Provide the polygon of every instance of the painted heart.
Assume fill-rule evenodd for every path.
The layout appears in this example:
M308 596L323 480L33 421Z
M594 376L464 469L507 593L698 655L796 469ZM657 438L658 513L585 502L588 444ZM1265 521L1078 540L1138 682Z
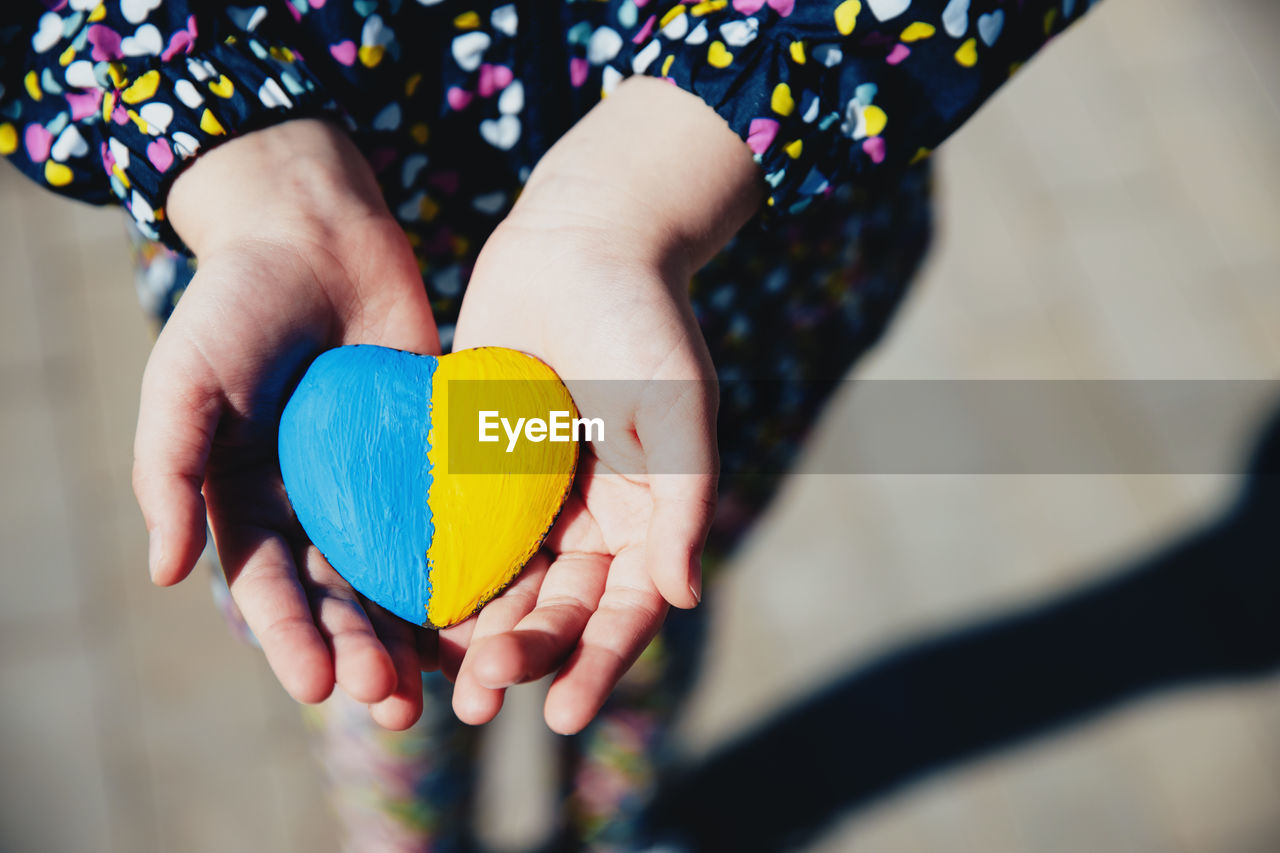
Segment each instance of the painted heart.
M348 346L325 352L311 365L283 411L279 433L279 462L284 485L302 527L328 561L357 591L409 622L441 628L462 621L505 587L541 545L571 489L578 451L576 440L551 440L551 434L508 429L520 417L552 422L562 411L571 423L578 413L568 392L548 366L530 356L497 347L467 350L437 358L371 346ZM481 419L492 409L507 425L496 427L497 442L481 442Z

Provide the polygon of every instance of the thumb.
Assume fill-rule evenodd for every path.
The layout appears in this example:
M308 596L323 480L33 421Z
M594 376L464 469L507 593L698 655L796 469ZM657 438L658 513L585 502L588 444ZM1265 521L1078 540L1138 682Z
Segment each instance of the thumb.
M202 492L210 446L222 412L222 398L215 375L197 348L186 345L178 328L171 325L161 334L144 371L134 449L133 488L150 534L149 563L152 580L163 587L179 582L190 573L205 546L206 510Z
M343 325L341 344L374 344L421 354L439 354L441 350L439 335L421 273L408 240L397 224L389 223L362 253L367 260L358 268L356 285L359 296L357 311Z
M645 541L646 568L658 591L673 606L687 609L697 605L701 597L701 553L715 513L718 466L716 435L717 387L714 380L661 380L662 405L646 404L637 417L636 430L644 451L653 506Z

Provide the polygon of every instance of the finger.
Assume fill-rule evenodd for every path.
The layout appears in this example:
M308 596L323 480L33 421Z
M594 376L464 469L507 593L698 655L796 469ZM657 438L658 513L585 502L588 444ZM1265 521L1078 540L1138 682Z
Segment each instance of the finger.
M702 589L701 556L714 514L715 502L715 478L684 475L656 475L649 478L654 501L645 540L646 565L655 585L669 603L680 608L694 608L701 601Z
M220 417L222 402L214 374L195 348L184 340L179 326L170 326L161 334L144 371L134 445L133 489L149 532L149 567L152 580L163 587L179 582L190 573L205 546L206 508L201 492L211 442Z
M475 673L480 685L491 688L501 688L538 679L555 670L574 648L603 593L612 558L603 554L568 554L560 556L549 569L535 608L505 632L480 641L473 640L469 657L475 657Z
M421 671L413 632L416 627L385 610L375 603L366 601L365 605L376 630L392 659L397 678L394 692L386 698L369 706L371 715L378 724L390 730L401 731L409 728L421 717L423 706Z
M301 703L321 702L331 693L335 682L331 653L317 627L305 592L297 577L291 552L282 537L271 531L251 526L222 524L216 516L212 520L215 539L233 599L261 647L274 673L288 693Z
M651 583L642 561L637 557L629 559L624 551L610 568L607 588L583 631L581 641L563 666L549 690L544 707L544 716L549 727L557 733L572 734L582 730L597 713L616 684L656 635L665 616L667 604Z
M331 651L336 682L354 700L368 704L385 699L393 693L397 684L397 672L390 654L371 623L364 607L353 589L329 564L314 546L306 545L302 555L303 577L315 622Z
M698 380L662 383L665 408L646 404L637 420L637 431L645 452L653 505L645 540L645 556L648 572L659 592L671 605L687 609L696 606L701 598L701 555L714 514L718 468L715 427L717 401L714 383Z
M354 273L361 302L353 320L345 325L342 334L344 344L364 343L373 344L424 354L439 354L441 350L438 333L421 273L406 237L398 227L379 226L377 233L369 236L367 249L362 255L365 261Z
M550 561L542 551L534 556L512 584L500 595L486 604L478 614L468 647L457 672L452 702L455 713L462 722L474 725L481 725L493 719L500 710L503 702L503 691L483 685L476 675L477 649L483 645L485 640L510 630L535 607L540 587Z
M478 618L474 615L462 622L439 631L438 638L439 669L446 679L456 683L456 678Z

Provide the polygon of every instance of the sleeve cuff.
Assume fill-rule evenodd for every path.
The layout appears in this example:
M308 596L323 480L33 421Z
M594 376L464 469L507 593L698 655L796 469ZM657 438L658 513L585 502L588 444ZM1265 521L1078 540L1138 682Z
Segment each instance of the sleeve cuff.
M751 150L767 184L762 217L767 221L784 214L798 213L818 198L830 193L839 176L828 173L837 162L850 160L848 146L851 138L872 157L882 149L876 140L883 129L882 115L874 105L872 86L865 107L846 117L824 107L817 93L832 89L833 68L844 61L836 44L815 45L801 32L792 32L785 17L763 3L753 16L740 14L728 3L673 4L642 23L611 64L620 77L643 74L664 79L700 97L722 117ZM862 126L845 135L847 121L862 122Z
M1001 0L970 12L969 4L936 0L830 0L804 4L789 0L688 0L645 5L645 14L628 15L628 35L605 69L604 85L637 73L663 78L700 97L721 115L750 148L768 183L764 218L798 212L842 183L891 181L927 155L959 126L1035 52L1095 4L1081 0Z
M113 193L124 204L144 235L183 252L187 250L164 216L164 199L175 178L200 154L237 135L297 118L327 116L346 119L339 107L327 94L296 52L285 46L265 43L251 36L227 41L154 67L131 79L115 78L102 106L106 137L101 154Z

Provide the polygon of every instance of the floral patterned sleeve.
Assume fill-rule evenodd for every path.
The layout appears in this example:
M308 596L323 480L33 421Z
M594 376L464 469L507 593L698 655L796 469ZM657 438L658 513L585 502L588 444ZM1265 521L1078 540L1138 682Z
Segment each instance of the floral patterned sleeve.
M717 110L750 146L772 189L766 200L773 214L799 211L839 182L891 175L931 152L1044 44L1087 11L1097 0L746 0L691 2L625 0L617 5L618 40L593 32L582 48L589 60L593 50L609 53L603 85L632 74L660 76L696 94Z
M163 214L163 198L172 181L191 157L233 134L305 114L321 114L335 109L303 62L281 35L290 26L289 6L278 3L279 12L192 0L13 0L0 9L0 151L32 179L60 193L96 203L120 200L147 236L181 246Z

